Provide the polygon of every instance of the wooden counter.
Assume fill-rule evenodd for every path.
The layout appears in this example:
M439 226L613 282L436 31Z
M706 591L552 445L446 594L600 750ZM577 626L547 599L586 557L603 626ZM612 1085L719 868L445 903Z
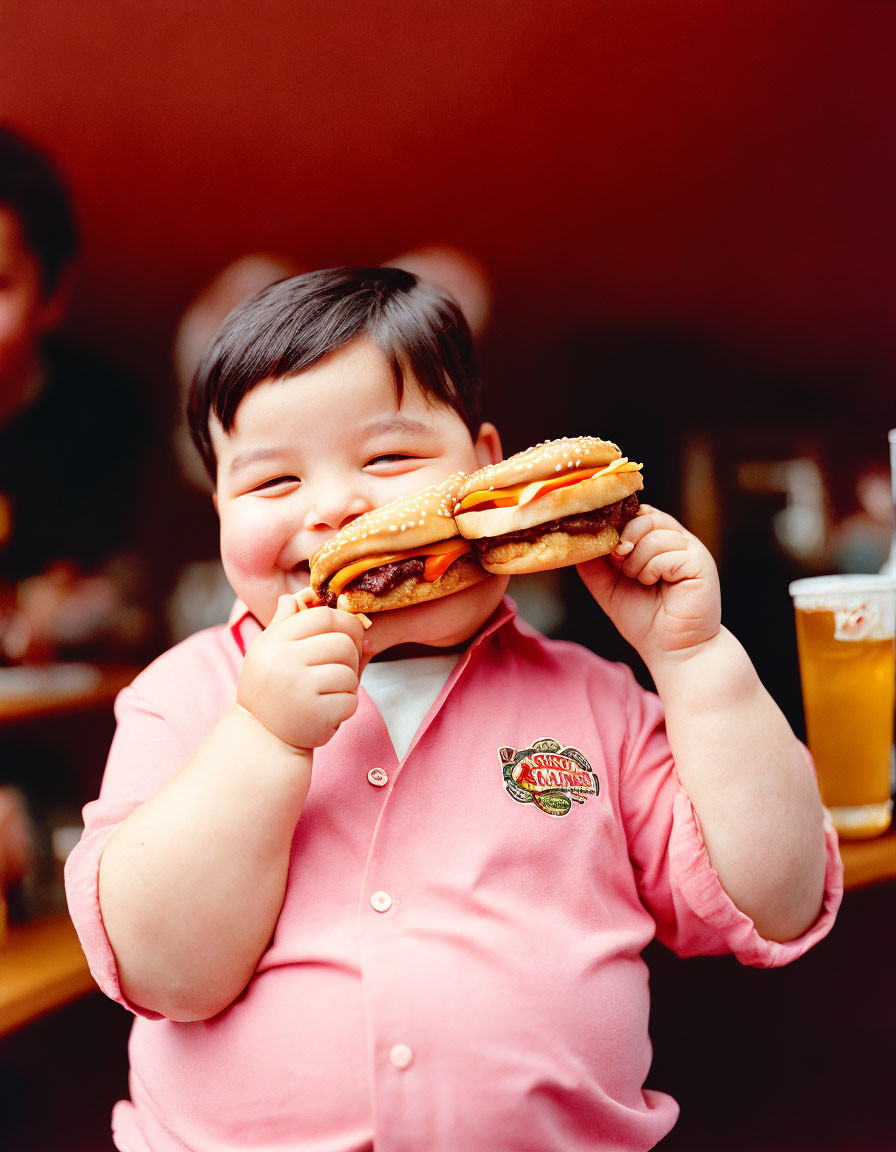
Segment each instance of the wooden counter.
M67 916L55 917L9 927L6 938L0 944L0 1036L96 988L74 929Z
M896 830L892 829L884 835L866 840L840 840L840 851L844 866L844 883L846 890L855 889L896 878Z
M0 668L0 727L53 717L110 708L118 692L133 680L139 669L125 666L99 667L87 664L51 664L43 666Z
M6 937L0 939L0 1035L6 1034L96 988L69 917L62 913L43 919L9 926ZM99 667L85 663L55 664L0 668L0 733L18 728L17 737L32 724L44 725L55 718L86 716L91 724L105 713L104 723L111 724L111 707L117 693L132 680L140 669L125 666ZM0 757L4 753L0 740Z

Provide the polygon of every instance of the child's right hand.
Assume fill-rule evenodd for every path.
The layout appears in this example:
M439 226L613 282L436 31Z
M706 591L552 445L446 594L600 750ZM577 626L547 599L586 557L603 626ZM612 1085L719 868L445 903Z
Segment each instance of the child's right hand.
M237 704L248 711L266 728L285 743L297 749L309 750L327 743L342 723L356 712L363 627L353 615L337 609L317 607L301 610L296 596L286 595L279 598L277 610L269 625L248 649L238 683Z

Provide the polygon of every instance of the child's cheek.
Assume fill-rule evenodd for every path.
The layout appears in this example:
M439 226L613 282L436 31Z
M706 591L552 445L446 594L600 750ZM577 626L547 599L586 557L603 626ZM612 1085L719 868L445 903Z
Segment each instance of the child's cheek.
M284 545L284 534L270 518L235 509L221 519L221 555L224 566L229 575L250 578L264 577L277 567L277 559Z

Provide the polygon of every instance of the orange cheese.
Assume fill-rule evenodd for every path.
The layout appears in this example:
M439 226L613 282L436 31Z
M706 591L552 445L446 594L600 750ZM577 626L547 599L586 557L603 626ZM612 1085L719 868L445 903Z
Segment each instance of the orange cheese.
M581 469L560 474L547 479L523 484L510 485L499 489L474 492L464 497L456 509L455 514L471 511L484 503L496 507L522 506L549 492L597 477L620 472L632 472L640 470L641 465L630 461L626 458L622 458L603 468Z
M349 583L367 571L385 564L417 556L427 557L424 564L424 579L431 582L437 579L460 556L470 551L470 543L458 537L454 537L450 539L412 549L385 554L372 555L350 563L337 571L329 581L329 589L337 597Z
M457 537L455 547L448 551L439 554L427 556L424 566L424 581L433 582L441 577L453 563L463 555L470 551L470 542Z

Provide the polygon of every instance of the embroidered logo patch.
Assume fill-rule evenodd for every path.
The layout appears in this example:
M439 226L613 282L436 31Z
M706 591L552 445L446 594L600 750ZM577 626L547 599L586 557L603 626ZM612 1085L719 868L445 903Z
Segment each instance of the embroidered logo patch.
M564 747L554 739L541 739L522 751L507 746L499 749L504 787L511 798L520 803L533 803L542 811L551 816L566 816L571 810L573 803L582 804L599 793L599 782L589 762L579 750L570 746Z

